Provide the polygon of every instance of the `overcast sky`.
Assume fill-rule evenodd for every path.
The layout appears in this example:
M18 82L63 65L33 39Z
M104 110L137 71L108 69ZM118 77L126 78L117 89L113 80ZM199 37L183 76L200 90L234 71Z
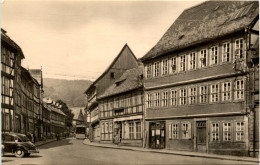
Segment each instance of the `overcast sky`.
M5 29L7 33L22 49L25 56L22 65L27 68L34 69L42 67L44 78L83 79L95 80L109 65L118 54L126 42L138 59L144 56L157 42L180 14L185 9L200 3L202 1L152 1L148 2L128 1L106 1L101 2L87 1L18 1L6 0L2 3L1 10L1 27Z

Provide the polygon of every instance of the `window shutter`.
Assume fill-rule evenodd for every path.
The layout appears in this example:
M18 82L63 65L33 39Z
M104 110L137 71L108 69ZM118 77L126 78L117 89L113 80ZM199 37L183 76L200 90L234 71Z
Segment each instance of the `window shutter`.
M191 123L188 123L188 130L187 128L188 134L188 139L191 139Z
M172 124L167 125L169 126L169 139L172 139Z

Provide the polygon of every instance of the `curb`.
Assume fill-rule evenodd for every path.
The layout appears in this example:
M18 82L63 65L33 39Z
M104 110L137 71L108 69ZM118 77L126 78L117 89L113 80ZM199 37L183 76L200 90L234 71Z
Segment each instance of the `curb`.
M86 143L83 142L85 141L81 142L85 145L97 147L104 148L109 148L125 150L135 151L142 152L161 153L160 154L178 155L183 156L195 157L206 158L217 159L221 160L225 160L242 161L246 162L259 163L260 161L258 160L248 160L236 158L228 158L216 156L208 155L200 155L190 154L178 153L166 152L151 150L141 150L137 149L127 148L121 147L123 148L118 147L108 146L94 145Z
M40 144L34 146L38 147L46 144L47 144L58 140L55 140L57 139L53 140ZM61 138L63 139L59 139L62 140L66 138Z

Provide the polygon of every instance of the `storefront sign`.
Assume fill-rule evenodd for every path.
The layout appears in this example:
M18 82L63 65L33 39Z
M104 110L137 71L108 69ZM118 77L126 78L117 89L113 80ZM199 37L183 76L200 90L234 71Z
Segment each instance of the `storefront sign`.
M116 118L112 121L114 122L121 121L134 120L138 119L142 119L142 115L137 115L139 116L133 116L121 118Z

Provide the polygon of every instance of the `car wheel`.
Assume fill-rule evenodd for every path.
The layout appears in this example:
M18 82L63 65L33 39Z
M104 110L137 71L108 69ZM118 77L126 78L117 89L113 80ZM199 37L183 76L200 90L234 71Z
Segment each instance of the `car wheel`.
M30 156L30 153L24 153L26 154L23 156L28 157Z
M16 157L22 158L25 154L24 150L19 148L20 149L16 149L15 154Z

